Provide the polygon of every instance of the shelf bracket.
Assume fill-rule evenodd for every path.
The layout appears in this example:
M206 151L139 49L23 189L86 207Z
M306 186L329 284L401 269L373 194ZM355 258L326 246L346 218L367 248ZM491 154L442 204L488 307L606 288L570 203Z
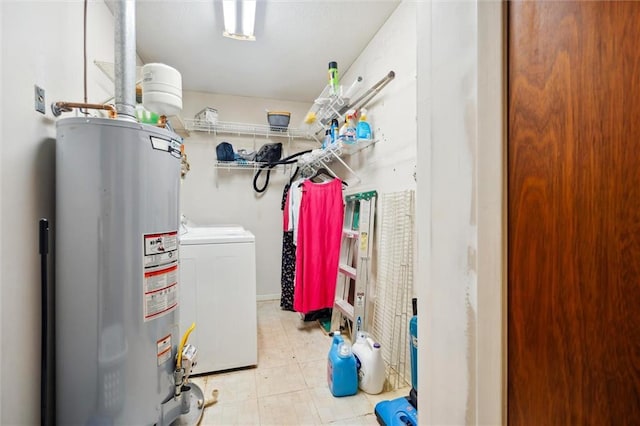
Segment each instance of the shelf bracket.
M355 171L341 159L339 155L337 154L332 150L328 151L356 178L357 182L357 183L361 183L363 181L361 179Z

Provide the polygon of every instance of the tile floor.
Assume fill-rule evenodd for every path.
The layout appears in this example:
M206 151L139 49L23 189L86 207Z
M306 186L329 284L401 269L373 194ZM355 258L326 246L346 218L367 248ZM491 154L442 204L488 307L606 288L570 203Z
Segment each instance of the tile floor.
M328 388L326 380L326 360L331 341L316 322L303 323L297 313L279 310L279 301L258 302L258 367L194 378L194 382L200 385L208 396L215 388L219 391L218 402L206 409L200 425L378 425L373 408L378 401L409 395L409 387L377 395L369 395L361 391L354 396L338 398L333 397Z

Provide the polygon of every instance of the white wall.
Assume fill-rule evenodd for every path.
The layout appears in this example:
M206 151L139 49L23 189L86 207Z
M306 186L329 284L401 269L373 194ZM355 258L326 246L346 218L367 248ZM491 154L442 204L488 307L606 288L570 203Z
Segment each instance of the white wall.
M370 42L350 68L343 73L342 82L348 87L358 76L362 76L364 89L370 88L393 69L395 77L367 106L368 116L377 144L345 159L363 181L358 185L349 186L349 191L375 189L380 193L401 191L416 188L414 175L416 164L416 20L416 2L405 1L401 3ZM343 171L345 178L352 180L348 173Z
M417 93L416 74L417 70L416 51L416 2L404 1L397 8L342 77L342 84L348 88L358 76L364 77L361 92L366 91L393 70L396 76L373 99L366 107L374 138L377 142L364 150L343 158L356 173L361 182L357 182L356 177L335 161L332 165L338 174L350 183L346 193L374 190L380 195L390 193L416 189L415 175L417 162L416 154L417 140ZM377 219L372 267L372 274L369 281L369 297L367 305L367 326L371 325L378 269L376 248L381 229L381 222ZM414 279L416 275L414 263Z
M38 218L43 217L54 219L54 186L55 122L49 110L50 103L58 100L83 101L82 60L83 2L56 1L42 2L3 1L1 10L2 72L0 80L2 87L2 122L1 133L2 149L0 187L2 204L0 273L1 317L1 343L4 355L0 369L2 376L0 392L1 425L39 424L40 356L40 285L38 246ZM108 98L113 86L93 64L93 59L113 61L113 19L103 2L90 1L88 11L88 60L89 102L101 102ZM34 110L34 83L46 89L47 115L43 116Z
M502 413L503 383L502 360L503 217L502 198L503 162L502 151L503 143L502 4L494 1L439 1L418 4L418 132L420 143L418 147L418 188L419 292L419 389L420 423L437 425L486 424L501 424L505 418Z
M506 330L506 288L507 252L506 191L506 130L507 126L506 109L506 66L505 3L494 0L478 2L477 18L478 22L478 126L477 189L478 243L477 266L478 285L477 294L477 335L476 340L477 368L476 403L477 411L476 424L506 424L506 365L507 361Z
M0 224L2 224L3 210L3 206L1 190L3 178L2 156L0 153ZM0 93L3 93L4 82L3 77L3 56L0 52ZM0 101L0 136L4 135L3 130L3 120L4 114L3 103ZM2 352L0 349L0 382L4 382L4 376L2 372L3 362ZM2 309L3 303L2 293L3 285L2 275L0 272L0 309ZM4 344L2 328L3 329L2 313L0 311L0 344ZM4 2L0 2L0 23L3 23L4 7ZM3 418L2 414L3 412L2 408L3 404L1 394L2 388L0 388L0 422ZM3 32L0 28L0 49L4 50L3 37ZM2 245L0 242L0 259L4 259ZM1 142L4 139L0 139Z
M425 311L429 320L425 339L427 383L442 385L441 391L430 394L424 412L429 420L436 424L475 424L475 352L477 300L477 273L476 269L477 235L475 163L477 146L476 134L477 88L477 32L475 3L458 2L454 3L434 2L431 11L431 162L430 166L431 194L431 258ZM450 364L456 368L442 368Z
M195 132L185 139L185 149L191 169L183 181L181 189L181 205L182 213L197 224L238 224L251 231L256 237L257 294L260 299L280 297L280 282L282 235L282 212L280 208L283 189L292 170L279 166L273 169L266 192L259 194L252 189L253 174L251 170L237 170L215 169L213 165L216 159L216 145L224 140L230 142L235 150L242 148L253 150L268 142L283 142L284 156L303 150L318 147L318 143L301 140L294 140L290 146L285 138L273 138L269 140L263 137L253 138L223 134L217 135ZM265 110L292 112L291 127L296 126L304 117L310 105L305 103L266 99L190 92L183 92L183 117L191 118L203 108L209 106L217 109L220 121L267 125ZM259 179L259 187L264 186L265 171Z

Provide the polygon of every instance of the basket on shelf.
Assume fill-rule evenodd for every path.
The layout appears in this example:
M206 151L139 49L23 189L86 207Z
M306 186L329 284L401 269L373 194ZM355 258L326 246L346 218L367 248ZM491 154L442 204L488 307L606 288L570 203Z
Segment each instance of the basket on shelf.
M290 120L291 112L267 112L267 119L270 126L271 131L286 131L288 127Z

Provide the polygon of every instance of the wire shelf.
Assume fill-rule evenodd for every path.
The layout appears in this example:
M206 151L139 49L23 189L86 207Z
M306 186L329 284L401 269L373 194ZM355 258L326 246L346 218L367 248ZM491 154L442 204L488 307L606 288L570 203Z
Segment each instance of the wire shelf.
M342 154L343 143L336 143L322 149L316 149L309 153L303 155L299 158L297 163L301 170L302 176L308 176L314 174L317 169L321 167L325 167L335 159L339 159Z
M340 86L337 94L332 93L332 87L327 85L316 99L305 117L305 121L301 127L310 133L316 134L329 128L332 119L344 120L344 116L348 110L350 102L361 88L362 77L358 77L343 93L343 86Z
M246 161L215 161L214 166L219 169L238 170L254 170L258 169L262 166L268 165L269 164L264 162Z
M218 122L214 124L205 121L193 119L184 119L185 128L190 131L195 131L216 134L227 134L253 136L263 136L267 138L278 137L293 139L302 139L318 141L316 137L303 130L293 128L275 129L268 125L251 124L231 122Z
M331 144L327 147L314 150L310 153L304 154L299 158L297 163L301 170L302 176L311 176L321 167L327 168L334 176L336 176L328 165L335 160L339 162L360 182L361 180L352 168L347 165L340 157L344 155L352 155L376 143L378 140L370 139L362 139L349 144L340 140L336 143Z

